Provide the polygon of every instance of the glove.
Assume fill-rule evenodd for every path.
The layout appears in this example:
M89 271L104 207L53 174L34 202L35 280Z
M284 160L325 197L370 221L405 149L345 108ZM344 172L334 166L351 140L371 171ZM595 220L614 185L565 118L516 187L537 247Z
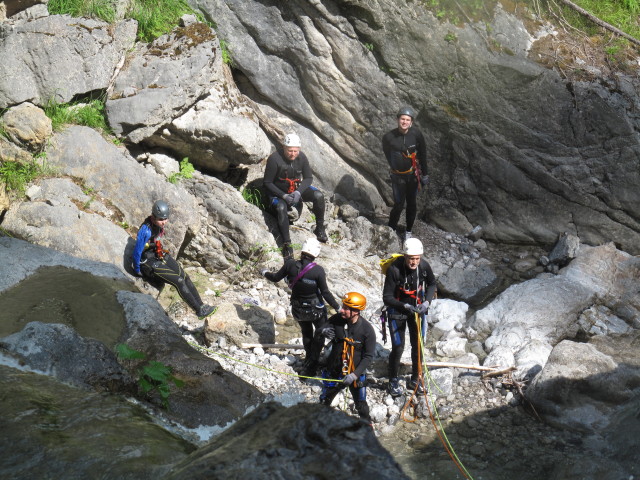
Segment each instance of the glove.
M427 186L429 183L429 176L427 175L423 175L422 177L421 175L420 181L422 186Z
M322 336L332 341L335 337L335 330L331 327L324 327L320 332Z
M411 313L419 313L419 308L415 306L408 304L404 304L404 309Z
M356 374L354 373L350 373L342 379L342 382L347 385L350 385L355 382L358 378Z
M300 192L296 190L291 195L293 196L293 200L292 205L295 205L299 203L301 199L301 194Z
M427 312L429 307L429 303L430 302L426 301L416 307L418 310L417 314L423 315L427 314Z
M288 206L292 206L294 203L294 195L292 194L285 194L282 198L287 204Z
M260 275L265 276L265 275L269 270L265 268L264 268L260 270Z

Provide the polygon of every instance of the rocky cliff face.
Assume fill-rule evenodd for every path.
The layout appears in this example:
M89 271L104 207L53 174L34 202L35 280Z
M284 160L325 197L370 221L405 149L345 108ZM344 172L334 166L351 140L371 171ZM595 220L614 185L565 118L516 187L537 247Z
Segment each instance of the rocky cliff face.
M412 104L419 112L417 123L428 135L432 188L421 200L421 216L447 230L465 233L475 225L483 225L488 237L500 241L551 244L560 232L572 232L593 245L612 240L629 253L640 253L640 225L637 212L640 150L639 83L637 77L619 75L590 82L572 82L527 58L535 36L542 36L542 24L533 22L531 13L519 13L529 26L498 4L489 21L461 27L437 20L420 2L370 1L291 1L281 7L279 2L201 0L192 2L217 22L220 35L228 40L235 64L250 86L244 90L258 102L274 106L327 142L345 163L367 177L370 198L388 197L385 161L380 150L381 134L394 126L394 115L400 104ZM325 172L318 174L328 186L337 187Z

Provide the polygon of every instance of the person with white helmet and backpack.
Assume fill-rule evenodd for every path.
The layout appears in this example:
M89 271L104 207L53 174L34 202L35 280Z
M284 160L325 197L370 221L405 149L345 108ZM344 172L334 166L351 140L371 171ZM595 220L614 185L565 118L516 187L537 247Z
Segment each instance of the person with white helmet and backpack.
M313 376L317 368L319 356L324 345L324 337L315 333L327 321L327 310L325 302L338 311L339 306L327 285L325 270L314 261L320 254L321 246L316 238L311 237L303 243L300 260L296 260L290 257L285 259L284 263L280 270L274 273L264 269L260 273L272 282L277 282L286 277L291 294L292 315L301 327L302 337L306 358L303 375L308 376Z
M404 392L399 383L399 376L400 360L404 349L406 329L409 329L411 348L412 370L409 387L421 391L423 380L420 376L421 369L420 363L422 343L426 334L427 321L426 316L430 303L435 295L436 287L436 279L428 262L422 258L424 251L422 242L416 238L410 238L405 241L403 249L403 256L398 257L387 269L383 290L383 301L387 309L387 318L392 346L392 350L389 356L389 364L388 368L389 382L388 391L393 396L399 396Z
M393 198L394 204L390 213L388 225L397 231L400 216L406 202L406 227L403 240L411 238L413 225L417 214L417 196L420 189L428 184L426 144L423 134L413 123L416 115L414 109L408 106L403 106L397 113L397 127L385 134L382 140L383 151L389 165Z
M290 209L295 209L300 213L302 209L302 202L313 202L313 211L316 221L314 233L319 241L324 243L328 241L324 223L325 213L325 199L321 191L312 185L313 177L308 158L301 150L301 144L300 137L294 133L289 133L284 138L282 145L282 151L277 150L268 157L262 184L270 197L270 207L275 210L278 226L283 244L283 257L292 256L293 252L289 230L289 220L288 213Z

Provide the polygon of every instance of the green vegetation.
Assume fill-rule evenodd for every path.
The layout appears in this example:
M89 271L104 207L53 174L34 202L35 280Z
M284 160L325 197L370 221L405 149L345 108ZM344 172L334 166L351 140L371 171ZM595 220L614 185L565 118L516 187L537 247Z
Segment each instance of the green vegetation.
M77 102L65 104L59 103L51 98L44 107L45 114L52 120L52 128L57 131L67 124L82 125L96 129L101 130L105 133L111 134L105 115L104 99L93 99L88 101L88 103Z
M363 43L363 46L368 50L372 52L373 52L374 48L374 47L373 43Z
M188 157L184 157L180 163L180 171L176 173L172 174L168 177L168 181L173 184L177 184L179 180L192 178L195 169L189 161Z
M157 391L161 398L162 404L164 408L168 408L168 399L170 395L170 382L180 389L185 383L173 376L171 368L158 361L150 361L140 365L137 369L138 379L138 383L140 387L145 394L153 391ZM145 354L132 348L125 344L118 344L116 347L116 353L119 359L124 360L145 360Z
M219 41L222 53L222 59L225 64L230 66L233 67L234 63L229 49L228 42L225 40L220 38Z
M640 15L640 0L573 0L574 3L588 12L633 37L640 40L640 23L637 16ZM562 12L567 21L573 26L589 34L593 35L601 33L601 27L597 25L583 15L572 9L566 6L562 6Z
M73 17L83 17L98 18L110 23L115 22L116 13L114 7L114 2L111 0L50 0L47 6L50 14L67 14Z
M138 22L138 28L137 37L139 41L150 42L162 35L171 31L176 27L181 16L185 14L194 14L202 23L207 23L203 15L192 8L186 0L132 0L128 9L123 17L134 19ZM50 0L48 4L49 14L66 14L76 17L86 17L97 18L112 24L116 19L116 14L112 0Z
M458 40L457 35L451 32L448 32L445 36L444 38L446 42L450 43L454 43Z
M0 123L0 138L4 138L8 140L10 139L3 122L1 120Z
M24 195L27 184L39 177L51 173L49 169L44 162L39 163L38 158L34 157L33 161L27 163L23 163L10 161L4 162L0 164L0 181L4 182L8 191L17 193L20 195Z
M257 187L245 187L241 192L242 196L244 200L253 205L257 207L261 210L265 210L266 208L262 200L262 195L261 190Z

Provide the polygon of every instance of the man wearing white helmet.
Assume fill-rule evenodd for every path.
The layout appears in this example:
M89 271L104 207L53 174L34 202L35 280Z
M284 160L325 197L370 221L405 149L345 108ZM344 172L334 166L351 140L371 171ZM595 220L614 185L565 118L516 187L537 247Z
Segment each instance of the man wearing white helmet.
M419 376L419 359L420 339L426 335L426 315L430 303L434 296L436 288L436 279L428 262L422 258L423 250L422 242L416 238L411 238L404 241L403 256L395 260L387 270L383 291L383 301L387 308L387 316L392 346L392 350L389 359L389 385L388 389L392 396L398 396L404 393L398 378L401 357L404 349L405 333L408 325L411 345L412 372L409 386L413 389L417 387L421 391L422 382ZM419 316L421 331L419 332L415 314Z
M304 153L300 151L301 144L299 136L293 132L284 137L282 152L276 151L269 156L264 173L263 184L270 197L270 206L275 210L279 229L283 244L283 256L293 256L289 228L288 209L295 208L301 212L303 200L313 202L313 210L316 220L316 225L314 233L319 241L324 242L328 240L324 224L325 206L324 195L316 188L311 185L313 177L308 159Z
M391 171L390 175L391 179L394 204L390 213L388 225L396 231L400 217L406 201L406 228L404 239L410 238L417 211L417 195L420 188L428 184L429 178L427 174L426 153L426 143L423 135L419 129L413 125L415 117L415 111L410 106L403 106L397 113L397 127L385 134L382 140L382 147Z
M302 247L301 258L297 261L291 257L286 258L283 265L278 272L272 273L265 269L260 271L268 280L276 282L286 277L291 293L292 315L301 327L303 343L306 354L306 359L303 376L313 376L317 368L319 355L324 344L324 337L314 334L314 326L316 330L326 322L327 316L327 309L323 301L325 301L338 312L339 306L327 285L325 270L313 261L320 255L321 246L316 238L311 237L305 241Z

